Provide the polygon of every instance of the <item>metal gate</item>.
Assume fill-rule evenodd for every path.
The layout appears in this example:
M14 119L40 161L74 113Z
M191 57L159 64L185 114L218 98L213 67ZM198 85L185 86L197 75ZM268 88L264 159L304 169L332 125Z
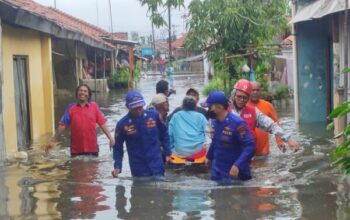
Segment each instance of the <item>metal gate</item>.
M31 137L30 138L30 133L29 102L28 90L27 63L27 58L24 56L14 56L13 61L14 75L15 97L16 116L17 138L18 146L18 150L24 150L29 146Z

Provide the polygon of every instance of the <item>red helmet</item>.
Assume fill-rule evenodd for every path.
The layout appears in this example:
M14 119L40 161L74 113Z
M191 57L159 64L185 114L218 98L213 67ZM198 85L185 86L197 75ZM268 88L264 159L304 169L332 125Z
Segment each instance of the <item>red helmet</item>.
M234 89L239 90L249 95L250 95L252 89L252 85L248 80L244 79L240 79L234 86Z

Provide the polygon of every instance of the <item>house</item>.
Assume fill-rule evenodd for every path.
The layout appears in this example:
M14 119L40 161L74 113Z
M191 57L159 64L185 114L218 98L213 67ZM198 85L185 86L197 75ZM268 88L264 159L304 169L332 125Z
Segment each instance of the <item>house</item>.
M294 15L292 21L295 38L294 51L295 55L294 64L296 71L294 80L295 88L295 105L296 121L300 123L326 123L328 115L334 107L342 101L342 93L343 89L348 90L348 76L339 74L344 68L349 66L349 56L348 52L349 46L348 42L349 38L348 32L350 23L346 21L348 6L344 0L296 0L293 6ZM344 95L346 99L348 91Z
M31 0L0 0L0 108L0 161L18 151L27 149L30 143L34 142L40 137L54 132L54 93L60 89L73 91L80 82L89 83L94 87L99 80L106 88L106 76L113 72L116 50L121 45L128 46L134 44L125 40L119 40L115 38L118 34L111 36L108 32L56 9L38 4ZM88 72L88 68L93 70Z

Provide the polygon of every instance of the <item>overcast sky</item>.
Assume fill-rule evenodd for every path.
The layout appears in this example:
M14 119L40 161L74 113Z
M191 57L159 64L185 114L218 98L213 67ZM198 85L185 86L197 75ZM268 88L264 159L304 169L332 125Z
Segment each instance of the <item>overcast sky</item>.
M111 0L112 8L113 28L113 32L128 32L135 31L139 32L140 36L151 35L151 24L149 19L147 16L147 8L141 6L138 0ZM108 0L56 0L56 8L88 22L96 25L108 31L111 31L109 8ZM173 27L177 36L185 32L185 23L183 17L186 13L186 9L177 10L172 8L172 21ZM155 37L160 38L167 37L167 31L165 27L156 30ZM54 7L55 0L33 0L41 4ZM164 9L164 16L167 20L167 11ZM188 4L189 0L184 1Z

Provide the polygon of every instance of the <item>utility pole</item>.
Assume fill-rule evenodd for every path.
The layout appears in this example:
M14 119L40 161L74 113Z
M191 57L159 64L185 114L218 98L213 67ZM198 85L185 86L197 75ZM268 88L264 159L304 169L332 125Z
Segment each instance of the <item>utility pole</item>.
M169 39L169 63L170 65L172 60L171 56L172 54L171 41L172 43L171 36L171 7L169 2L168 5L168 23Z
M109 6L110 16L110 22L111 28L110 31L111 29L112 40L113 38L113 26L112 13L111 0L107 1L109 2Z
M54 0L54 7L56 10L56 0Z
M154 25L152 21L152 41L153 53L155 53L155 42L154 29Z
M99 26L99 11L98 4L98 0L96 0L96 10L97 22L97 26Z

